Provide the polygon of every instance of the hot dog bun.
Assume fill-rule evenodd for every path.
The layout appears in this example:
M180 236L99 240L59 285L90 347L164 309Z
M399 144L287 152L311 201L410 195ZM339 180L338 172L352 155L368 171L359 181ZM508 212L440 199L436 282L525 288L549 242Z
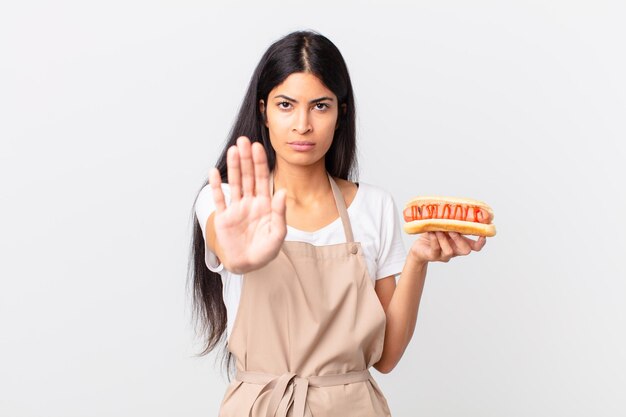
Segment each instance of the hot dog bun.
M491 224L495 214L491 207L483 201L467 198L440 196L419 196L410 200L405 206L404 215L405 223L403 227L404 231L409 234L414 234L432 231L453 231L463 234L488 237L495 236L496 232L495 225Z
M448 219L428 219L426 220L418 220L405 223L403 227L404 231L409 234L415 234L433 231L454 231L461 234L490 237L495 236L496 232L494 224L483 224L479 223Z

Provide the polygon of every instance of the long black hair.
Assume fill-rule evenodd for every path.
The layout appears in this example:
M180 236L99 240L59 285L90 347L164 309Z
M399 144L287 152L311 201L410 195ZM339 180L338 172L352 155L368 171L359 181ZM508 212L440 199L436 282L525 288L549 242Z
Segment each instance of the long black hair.
M227 182L227 149L235 144L238 137L246 136L253 142L262 142L266 152L270 171L274 170L276 158L259 104L261 98L267 106L269 92L293 73L303 72L313 74L337 96L339 105L338 126L334 133L333 141L325 157L326 169L332 176L358 182L358 170L356 154L356 137L355 106L352 87L347 67L339 50L329 39L314 31L296 31L285 36L271 45L262 57L254 72L236 120L216 164L223 182ZM196 196L192 212L194 227L192 239L188 281L193 287L193 316L205 341L204 350L197 355L202 356L212 351L222 339L226 340L227 314L223 298L221 276L207 269L205 262L205 243L199 223L195 213ZM232 355L225 344L226 367L231 370ZM198 194L208 183L208 178L199 189Z

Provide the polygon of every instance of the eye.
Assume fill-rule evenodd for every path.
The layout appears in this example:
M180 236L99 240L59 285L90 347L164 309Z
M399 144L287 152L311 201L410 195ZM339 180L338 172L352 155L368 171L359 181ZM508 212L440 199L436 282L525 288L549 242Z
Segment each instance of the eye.
M316 105L319 110L325 110L330 107L327 103L323 103L319 102L321 103L316 103ZM321 106L323 107L318 107Z
M279 108L283 109L287 109L290 105L291 107L291 103L290 103L286 101L282 101L284 102L279 102L278 104ZM285 105L287 106L282 106Z

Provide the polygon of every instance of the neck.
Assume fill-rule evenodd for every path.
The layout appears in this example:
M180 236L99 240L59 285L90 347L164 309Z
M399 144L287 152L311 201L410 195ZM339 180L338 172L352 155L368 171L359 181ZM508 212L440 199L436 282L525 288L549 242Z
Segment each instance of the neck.
M326 169L324 163L307 166L281 165L277 163L274 172L274 191L283 188L287 190L287 199L288 199L299 205L308 205L312 202L318 201L322 196L327 196L331 189Z

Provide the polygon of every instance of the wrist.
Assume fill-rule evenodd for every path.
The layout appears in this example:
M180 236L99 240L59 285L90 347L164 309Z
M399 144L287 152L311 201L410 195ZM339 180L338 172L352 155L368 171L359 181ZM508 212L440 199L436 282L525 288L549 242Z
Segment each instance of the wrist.
M411 251L409 251L406 262L416 267L421 268L425 267L428 263L430 261L421 258L417 255L415 254Z

